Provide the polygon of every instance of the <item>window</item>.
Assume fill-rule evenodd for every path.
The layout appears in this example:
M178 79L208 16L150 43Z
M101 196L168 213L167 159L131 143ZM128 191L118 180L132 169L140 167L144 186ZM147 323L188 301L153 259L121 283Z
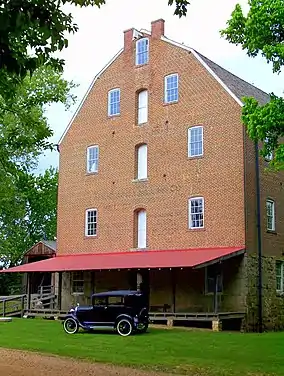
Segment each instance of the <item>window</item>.
M203 127L201 126L196 126L188 129L188 155L189 157L193 157L202 156L203 154Z
M276 290L280 292L284 292L284 261L276 261Z
M90 173L98 172L99 153L99 147L97 146L91 146L87 148L87 172Z
M137 147L137 179L139 180L143 179L147 179L147 145L145 144L143 144Z
M136 42L136 65L143 65L148 63L149 59L149 42L148 38L144 38L139 40Z
M137 239L137 248L144 249L142 248L146 248L147 244L146 225L147 218L146 217L146 211L143 209L140 210L136 212L137 218L137 235L136 233Z
M84 292L84 272L82 271L76 271L71 274L72 278L72 293L75 294L83 294Z
M274 160L273 159L273 152L268 153L265 157L265 160L268 161ZM269 139L267 138L265 138L264 142L266 145L269 141Z
M108 116L120 115L120 90L118 87L117 89L113 89L109 91L108 96Z
M189 227L190 229L203 228L204 226L204 198L202 197L198 197L196 198L191 198L189 201Z
M107 297L103 296L99 297L101 296L97 297L93 297L92 302L93 305L104 306L108 305L107 304Z
M274 231L275 231L275 204L273 200L268 200L266 201L267 219L267 230Z
M88 236L96 236L97 234L97 210L95 209L90 209L86 210L86 216L85 231L85 235Z
M164 99L165 103L170 103L179 101L178 100L178 74L173 74L165 77L165 97Z
M109 296L108 299L108 305L122 305L123 303L123 297L121 296Z
M205 272L205 292L206 294L215 293L215 292L219 293L223 292L223 277L220 265L216 264L206 267Z
M138 125L146 123L148 120L148 91L146 90L142 90L144 91L139 92L138 97Z

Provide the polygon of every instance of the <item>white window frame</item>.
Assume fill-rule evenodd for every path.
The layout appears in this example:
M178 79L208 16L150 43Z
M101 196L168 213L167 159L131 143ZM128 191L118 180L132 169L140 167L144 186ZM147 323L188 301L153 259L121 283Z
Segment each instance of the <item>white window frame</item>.
M88 147L87 148L87 163L86 170L87 168L87 173L96 173L98 172L99 160L99 146L97 145L92 145ZM95 157L91 158L90 155L92 150L96 149L95 153ZM94 170L93 167L93 166L95 166Z
M203 126L199 125L200 126L195 126L188 128L188 157L190 157L190 158L203 156L204 152L204 133ZM201 141L200 140L196 141L192 141L192 132L195 130L199 130L197 129L201 129ZM201 151L200 153L192 154L191 146L194 142L194 144L200 143L201 142Z
M139 249L143 249L147 248L147 213L145 209L142 209L136 212L137 218L137 248ZM141 216L142 214L145 215L144 221L143 223L139 222L141 221ZM142 223L144 225L142 229L141 227Z
M164 103L174 103L178 102L179 98L179 77L178 73L174 73L169 75L168 75L164 77ZM176 88L172 89L168 89L168 83L167 79L173 77L176 76L177 78L177 88L176 86L177 92L177 98L172 100L168 100L168 92L169 90L173 90Z
M204 197L190 197L188 201L188 213L189 221L188 225L189 229L200 229L204 228L204 222L205 204ZM197 213L192 213L191 210L191 203L194 201L198 201L196 200L201 200L202 202L202 226L193 226L193 222L192 217L194 214L199 214Z
M266 208L267 226L267 230L270 231L275 231L276 218L275 217L275 201L271 199L267 199L266 202ZM273 214L269 215L268 210L268 206L271 205L272 213ZM269 221L271 218L271 227Z
M137 180L146 180L148 177L148 148L147 144L139 144L141 145L137 146ZM143 152L142 150L143 148Z
M96 208L89 208L91 209L86 209L85 214L85 236L88 237L96 237L97 235L98 217L98 212ZM89 222L88 219L88 213L90 213L91 212L95 212L96 214L96 220L95 222L91 222L91 224L95 224L95 229L96 227L95 234L89 234L88 227Z
M282 260L276 260L275 267L276 285L276 291L279 292L283 293L284 291L284 261ZM280 264L280 273L278 276L277 273L277 264ZM280 278L280 289L278 288L277 283L277 279Z
M82 270L78 271L71 272L71 281L72 291L72 295L84 295L84 271L80 271ZM79 289L74 288L77 284L77 287L81 285L82 289L81 288Z
M266 155L265 158L266 161L268 162L272 161L274 156L272 151L271 153ZM268 143L268 138L265 138L264 142L265 144Z
M148 90L145 89L145 90L140 91L138 94L138 118L137 120L139 126L148 122ZM142 98L143 96L144 94L146 98ZM144 103L143 104L143 100L142 99L144 99Z
M120 115L120 96L121 98L120 88L115 88L110 90L109 89L108 96L108 115L109 117L113 116L117 116ZM112 101L112 94L116 92L118 92L118 100L114 101ZM117 111L112 111L112 106L115 106L116 110Z
M136 67L137 66L140 66L148 64L149 60L149 38L142 38L136 41L135 62ZM141 51L139 51L139 46L144 44L145 42L145 48ZM141 58L142 62L140 60L141 55L143 57L145 54L146 58L146 59Z

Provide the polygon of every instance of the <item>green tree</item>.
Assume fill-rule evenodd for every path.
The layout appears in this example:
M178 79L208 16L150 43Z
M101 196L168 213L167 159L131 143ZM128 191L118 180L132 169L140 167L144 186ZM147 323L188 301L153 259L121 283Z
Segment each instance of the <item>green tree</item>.
M43 175L38 176L34 174L38 161L38 156L45 150L54 148L49 139L52 133L45 114L46 107L54 103L63 103L67 109L75 100L72 90L75 85L63 79L62 74L49 66L43 66L35 70L31 77L27 76L17 85L13 98L7 98L0 95L0 263L5 266L19 262L25 250L35 242L44 237L54 237L56 232L56 210L57 172L51 169L47 170Z
M37 242L45 238L53 240L56 236L56 221L57 199L58 175L57 170L50 168L41 175L36 175L32 173L20 172L17 177L13 182L13 192L0 207L0 261L3 266L7 267L19 263L22 259L24 252Z
M231 43L237 45L241 45L250 57L255 57L260 54L271 64L274 73L280 73L284 63L284 0L249 0L249 10L246 16L238 3L227 23L227 28L220 33ZM284 169L284 146L283 142L284 132L284 99L271 93L269 102L262 106L253 98L244 98L244 104L242 118L251 139L255 141L262 141L264 146L261 152L264 156L272 153L273 158L271 166L276 169Z
M68 46L68 40L65 33L75 33L79 28L73 21L72 15L64 12L63 7L66 3L81 7L92 6L100 6L105 4L106 0L4 0L0 0L0 32L1 36L0 41L1 45L0 52L0 83L2 88L5 87L5 92L11 94L11 87L20 77L24 77L27 73L32 72L38 67L46 64L50 64L55 67L62 69L64 61L55 57L54 53L60 51ZM175 13L181 15L185 15L189 2L184 0L168 0L169 5L175 4ZM10 81L8 86L7 79L7 72Z

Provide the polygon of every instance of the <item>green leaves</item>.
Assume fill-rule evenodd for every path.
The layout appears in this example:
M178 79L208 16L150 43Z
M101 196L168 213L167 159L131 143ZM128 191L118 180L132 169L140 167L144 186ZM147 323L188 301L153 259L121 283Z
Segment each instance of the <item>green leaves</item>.
M247 51L248 56L254 57L260 54L265 57L268 63L272 63L273 73L280 73L281 69L284 64L284 0L249 0L249 10L247 16L244 15L241 6L237 4L227 24L227 28L220 33L230 42L237 45L241 45L243 49ZM273 158L270 164L275 170L284 169L284 147L283 143L284 131L284 99L271 94L270 102L261 107L254 98L244 98L244 104L242 115L242 119L252 140L263 142L263 148L261 154L265 157L272 154Z
M238 45L240 44L244 50L246 50L248 55L254 57L260 53L267 61L272 63L274 72L279 72L284 63L284 0L249 0L250 9L246 17L244 15L241 6L237 4L231 16L231 18L227 23L227 28L220 33L231 43Z
M255 141L263 141L263 147L260 153L265 157L273 153L273 160L270 162L272 167L277 170L284 169L284 146L283 142L284 130L284 99L271 94L270 102L263 106L260 106L254 98L243 98L244 104L242 115L242 120L246 127L250 138Z
M13 88L13 96L0 96L0 228L0 261L5 265L14 264L20 261L24 252L34 243L44 237L54 238L56 234L56 215L57 183L58 175L56 170L52 169L47 170L43 175L36 176L33 172L37 165L38 156L44 151L54 147L49 141L52 131L45 116L45 108L53 103L63 103L67 109L76 99L71 91L75 86L73 82L69 82L63 79L62 74L48 65L36 69L31 77L27 76L17 83ZM1 76L7 77L8 81L12 78L6 73Z

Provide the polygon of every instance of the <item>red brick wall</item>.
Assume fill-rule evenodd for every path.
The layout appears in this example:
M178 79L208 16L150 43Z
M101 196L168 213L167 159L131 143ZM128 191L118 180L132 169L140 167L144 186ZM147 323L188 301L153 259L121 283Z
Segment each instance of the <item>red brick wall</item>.
M261 216L262 244L262 249L263 255L276 256L281 259L284 254L284 171L278 172L274 172L269 168L267 163L264 158L260 155L259 159L260 173ZM255 151L253 142L252 142L245 133L245 139L246 159L245 168L246 222L246 240L247 250L251 253L255 253L257 252L256 201L255 160ZM276 227L275 232L267 232L266 201L268 198L273 199L275 203ZM261 144L259 148L261 149Z
M164 249L217 246L234 246L245 244L244 196L243 129L240 120L241 108L195 58L192 53L158 39L150 39L150 57L148 65L138 67L134 65L135 42L117 58L96 82L60 146L60 162L58 224L58 253L124 251L133 248L133 212L137 207L147 209L148 249ZM192 196L203 196L205 200L205 230L188 230L188 199ZM190 125L204 125L204 158L187 159L187 130ZM148 143L148 182L133 182L134 174L135 144ZM175 104L163 105L164 76L172 73L179 73L179 101ZM142 88L149 89L149 110L148 123L140 127L136 126L136 92ZM95 175L86 175L86 147L97 143L100 148L99 173ZM98 208L98 232L96 238L84 238L85 212L86 208ZM107 117L107 96L109 89L121 87L121 115L111 118Z

